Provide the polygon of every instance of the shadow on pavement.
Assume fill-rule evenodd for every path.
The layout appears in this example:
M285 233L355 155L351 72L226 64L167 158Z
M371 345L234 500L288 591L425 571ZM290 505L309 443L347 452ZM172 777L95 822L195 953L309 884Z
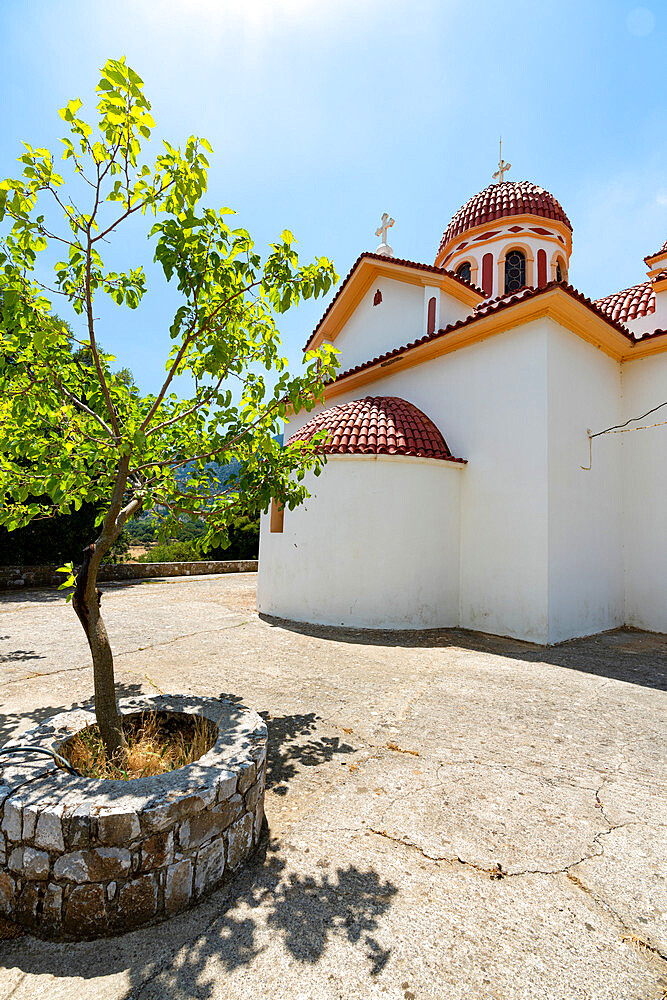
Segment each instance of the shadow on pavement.
M429 649L454 647L532 662L545 663L660 690L667 690L667 635L648 632L627 627L580 639L573 639L554 646L542 646L514 639L456 628L402 631L359 629L301 623L259 614L260 618L270 626L317 638L335 642L386 647L423 648Z
M292 959L305 966L316 966L332 940L340 938L361 949L371 979L383 969L392 953L377 940L378 919L389 909L399 889L390 881L383 881L373 869L362 870L351 864L317 876L303 875L291 870L279 842L269 838L266 828L260 848L250 864L223 888L191 910L157 926L104 941L58 944L27 937L5 944L0 964L27 974L87 980L126 972L125 1000L202 1000L225 994L219 975L252 964L277 937Z

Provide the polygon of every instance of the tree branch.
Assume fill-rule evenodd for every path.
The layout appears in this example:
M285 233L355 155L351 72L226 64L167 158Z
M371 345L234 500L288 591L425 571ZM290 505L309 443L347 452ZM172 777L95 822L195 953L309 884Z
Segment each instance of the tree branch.
M256 285L262 283L260 279L241 289L223 301L207 318L201 326L191 330L186 336L182 345L152 406L141 424L141 431L145 430L163 399L183 357L189 345L193 339L205 331L210 323L227 304L240 295L244 294Z
M106 423L102 417L80 400L77 397L64 387L48 360L44 359L44 361L59 389L66 398L84 412L96 420L113 441L117 440L110 426Z
M191 407L168 420L151 428L147 433L147 437L173 424L186 417L208 403L214 397L223 381L227 377L229 365L214 387L210 391L206 397L200 400Z
M141 208L144 203L141 201L135 206L128 209L108 227L90 242L95 243L102 239L126 218ZM157 191L155 196L156 198L169 188L175 181L175 178L171 179L168 184L164 185Z
M87 320L90 346L99 380L106 402L115 438L120 438L120 428L115 410L111 399L109 389L102 368L95 337L92 307L91 280L91 254L92 248L91 229L99 203L100 186L99 181L99 165L97 166L98 182L96 188L95 204L86 228L87 243L86 252L85 292Z

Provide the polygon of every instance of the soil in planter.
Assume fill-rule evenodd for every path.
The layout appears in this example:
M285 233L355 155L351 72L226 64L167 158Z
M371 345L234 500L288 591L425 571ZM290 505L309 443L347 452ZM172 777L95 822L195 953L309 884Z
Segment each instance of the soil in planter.
M85 777L128 780L165 773L180 768L197 760L211 749L217 738L217 727L210 721L199 716L162 712L147 712L123 716L123 731L128 744L129 768L123 771L107 759L97 725L87 727L65 742L60 749L61 755Z

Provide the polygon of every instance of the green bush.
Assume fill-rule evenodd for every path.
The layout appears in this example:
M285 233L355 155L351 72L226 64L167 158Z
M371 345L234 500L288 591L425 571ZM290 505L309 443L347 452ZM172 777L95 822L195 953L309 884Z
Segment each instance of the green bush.
M131 521L127 524L125 529L128 533L132 542L135 543L148 544L154 541L157 523L149 517L145 517Z
M250 559L257 558L259 541L259 521L242 516L229 529L229 544L226 548L218 547L202 553L199 539L205 532L205 525L201 522L191 522L184 527L186 537L166 541L152 546L148 552L139 557L138 561L147 563L160 562L177 562Z
M147 563L162 562L181 562L198 561L204 558L192 540L160 542L138 558L139 562Z

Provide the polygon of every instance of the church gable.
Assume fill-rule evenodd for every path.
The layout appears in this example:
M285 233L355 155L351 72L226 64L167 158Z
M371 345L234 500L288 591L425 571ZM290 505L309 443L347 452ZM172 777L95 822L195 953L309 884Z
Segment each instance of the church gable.
M471 315L475 307L482 299L482 294L470 284L437 267L366 253L357 260L306 345L306 351L325 342L333 343L341 352L341 364L344 369L360 364L451 323Z

